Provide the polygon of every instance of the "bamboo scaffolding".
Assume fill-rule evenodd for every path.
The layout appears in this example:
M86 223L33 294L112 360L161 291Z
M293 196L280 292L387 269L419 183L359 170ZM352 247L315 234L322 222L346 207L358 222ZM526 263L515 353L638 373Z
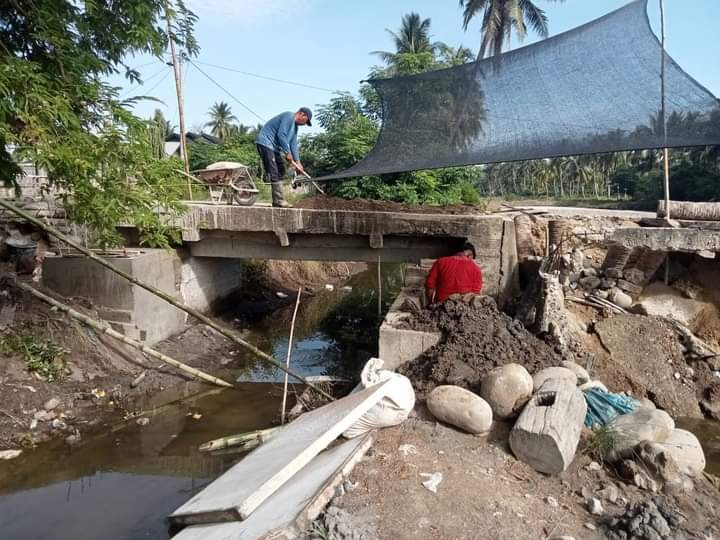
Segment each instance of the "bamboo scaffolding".
M199 320L203 323L217 331L222 335L241 346L256 356L312 388L331 401L335 400L331 395L308 381L302 376L287 368L284 364L243 339L235 332L217 323L197 310L177 300L168 294L140 280L121 270L83 246L75 242L53 227L44 223L36 218L5 200L0 199L0 207L7 209L38 227L44 231L79 251L89 258L132 283L161 298L172 305Z
M33 287L20 281L16 281L15 285L19 288L28 292L34 296L55 307L59 310L80 321L98 331L114 338L121 342L131 346L156 359L164 363L177 368L186 373L205 381L224 387L233 387L233 385L219 378L187 365L166 355L146 346L141 342L128 337L116 331L106 324L79 312L39 291Z

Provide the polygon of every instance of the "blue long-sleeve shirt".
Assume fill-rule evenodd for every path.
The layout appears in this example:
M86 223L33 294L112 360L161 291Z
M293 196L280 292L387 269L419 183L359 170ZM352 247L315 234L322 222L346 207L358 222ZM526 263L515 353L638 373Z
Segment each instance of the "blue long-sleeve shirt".
M283 154L291 154L294 160L299 161L299 154L297 137L298 127L295 123L293 112L284 112L267 121L257 136L256 143Z

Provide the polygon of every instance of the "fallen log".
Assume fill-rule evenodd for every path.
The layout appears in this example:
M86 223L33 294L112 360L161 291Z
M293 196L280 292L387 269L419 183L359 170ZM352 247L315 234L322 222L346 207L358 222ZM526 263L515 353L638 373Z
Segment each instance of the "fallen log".
M573 384L561 379L551 379L546 381L525 407L511 431L509 439L510 446L516 457L541 472L548 474L558 474L566 469L574 459L587 409L587 405L582 392Z
M182 371L200 379L223 387L233 387L233 385L219 378L187 365L153 349L146 346L141 342L128 337L116 331L106 324L79 312L39 291L33 287L20 281L16 281L15 285L19 288L28 292L34 296L55 307L59 310L100 332L116 339L139 350L148 355L164 363L180 369Z
M675 220L720 221L720 203L704 202L670 201L670 217ZM664 201L660 200L658 203L657 217L667 217Z

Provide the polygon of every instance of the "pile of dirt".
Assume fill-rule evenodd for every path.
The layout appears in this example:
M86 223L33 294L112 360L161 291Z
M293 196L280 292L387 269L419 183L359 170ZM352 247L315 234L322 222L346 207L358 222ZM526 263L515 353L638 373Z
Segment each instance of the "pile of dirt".
M297 202L294 206L298 208L324 210L364 211L383 212L398 212L428 214L479 214L484 213L484 207L471 205L461 204L437 206L433 205L417 205L387 201L382 201L363 199L346 199L321 195L317 195Z
M436 386L444 384L458 385L478 393L482 378L494 367L510 363L522 364L531 374L545 367L559 364L561 357L551 346L535 337L518 321L501 312L491 297L474 296L467 298L449 299L443 303L426 309L416 315L409 324L413 329L427 331L440 331L443 336L441 342L414 361L400 368L401 372L410 378L421 399Z

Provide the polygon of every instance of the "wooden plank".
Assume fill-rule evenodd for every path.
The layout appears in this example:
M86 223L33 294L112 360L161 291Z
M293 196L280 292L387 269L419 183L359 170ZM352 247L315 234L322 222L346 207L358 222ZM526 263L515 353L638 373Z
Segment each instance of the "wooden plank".
M526 406L511 431L509 441L512 451L518 458L539 471L548 474L557 474L565 470L574 458L586 413L587 406L582 392L574 385L565 380L551 379L546 381Z
M287 536L292 537L301 532L316 518L332 496L337 486L345 479L371 446L373 440L369 434L340 444L321 453L269 498L245 521L196 525L188 527L175 536L172 540L251 540L279 535L288 530Z
M309 462L381 399L385 396L393 380L389 380L358 392L303 415L283 428L269 441L255 450L168 517L171 523L181 525L224 522L247 519L256 508Z

